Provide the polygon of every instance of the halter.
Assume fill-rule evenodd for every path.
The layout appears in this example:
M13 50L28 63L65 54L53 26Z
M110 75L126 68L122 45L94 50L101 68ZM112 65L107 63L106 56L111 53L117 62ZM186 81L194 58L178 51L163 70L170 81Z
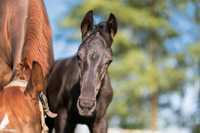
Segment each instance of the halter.
M26 80L21 80L17 79L12 81L11 82L4 87L4 88L8 88L16 86L17 88L17 86L21 88L19 89L24 92L26 87L27 87L28 81Z

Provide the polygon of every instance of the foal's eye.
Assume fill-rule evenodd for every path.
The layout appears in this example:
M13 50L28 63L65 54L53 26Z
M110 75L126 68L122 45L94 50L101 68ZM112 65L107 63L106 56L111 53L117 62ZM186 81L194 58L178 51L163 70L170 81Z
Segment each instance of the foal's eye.
M79 61L82 61L84 56L84 50L82 49L78 51L77 56L77 57Z
M112 59L111 59L107 61L106 64L106 65L110 65L112 61Z
M78 53L77 58L79 62L81 59L80 55Z
M81 65L82 60L79 54L78 56L77 54L78 64Z

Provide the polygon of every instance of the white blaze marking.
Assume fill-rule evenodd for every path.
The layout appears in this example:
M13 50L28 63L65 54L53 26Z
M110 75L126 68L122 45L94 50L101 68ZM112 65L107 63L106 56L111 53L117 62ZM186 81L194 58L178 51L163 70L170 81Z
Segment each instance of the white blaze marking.
M6 128L9 123L8 115L6 113L3 119L0 124L0 130L4 129L5 128Z

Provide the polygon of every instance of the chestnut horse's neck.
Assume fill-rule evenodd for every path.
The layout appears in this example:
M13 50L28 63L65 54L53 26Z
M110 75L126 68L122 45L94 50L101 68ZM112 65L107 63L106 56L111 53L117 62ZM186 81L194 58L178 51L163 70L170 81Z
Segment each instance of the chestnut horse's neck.
M13 75L14 79L29 79L31 69L31 65L33 61L37 61L42 66L44 77L48 74L50 68L53 63L53 56L51 34L51 29L48 20L48 18L43 0L17 0L13 1L5 0L0 0L0 59L0 65L4 68L0 70L0 85L5 82L7 82L11 79L11 75Z
M22 55L22 59L25 60L26 60L27 67L32 70L31 66L33 61L37 61L42 67L44 76L46 76L48 73L50 69L51 65L53 65L53 57L52 42L51 38L52 38L50 25L49 24L48 18L43 0L30 0L29 3L28 18L27 20L25 42Z

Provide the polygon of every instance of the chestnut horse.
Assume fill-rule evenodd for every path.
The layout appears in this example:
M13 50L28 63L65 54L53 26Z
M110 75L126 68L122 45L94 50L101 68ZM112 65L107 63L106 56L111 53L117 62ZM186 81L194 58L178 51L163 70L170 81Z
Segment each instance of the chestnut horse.
M48 17L46 11L43 0L0 0L0 132L8 127L21 133L36 133L41 132L41 123L40 117L41 113L39 109L37 101L38 101L37 96L39 92L43 89L44 85L43 80L47 77L52 64L54 60L53 56L51 34L51 29L48 21ZM6 124L4 122L6 121L10 121ZM39 63L33 63L34 61Z
M93 18L93 12L89 11L85 16L81 24L82 42L78 50L76 55L70 58L65 59L57 61L53 67L49 79L47 87L47 95L49 102L50 108L58 113L58 117L56 118L55 123L49 119L47 121L50 128L55 127L56 133L73 133L77 123L88 124L91 133L107 133L107 124L106 111L112 99L113 92L109 76L107 72L109 66L112 61L112 51L111 46L115 35L117 31L117 22L115 16L111 13L107 21L99 23L98 25L94 25Z

